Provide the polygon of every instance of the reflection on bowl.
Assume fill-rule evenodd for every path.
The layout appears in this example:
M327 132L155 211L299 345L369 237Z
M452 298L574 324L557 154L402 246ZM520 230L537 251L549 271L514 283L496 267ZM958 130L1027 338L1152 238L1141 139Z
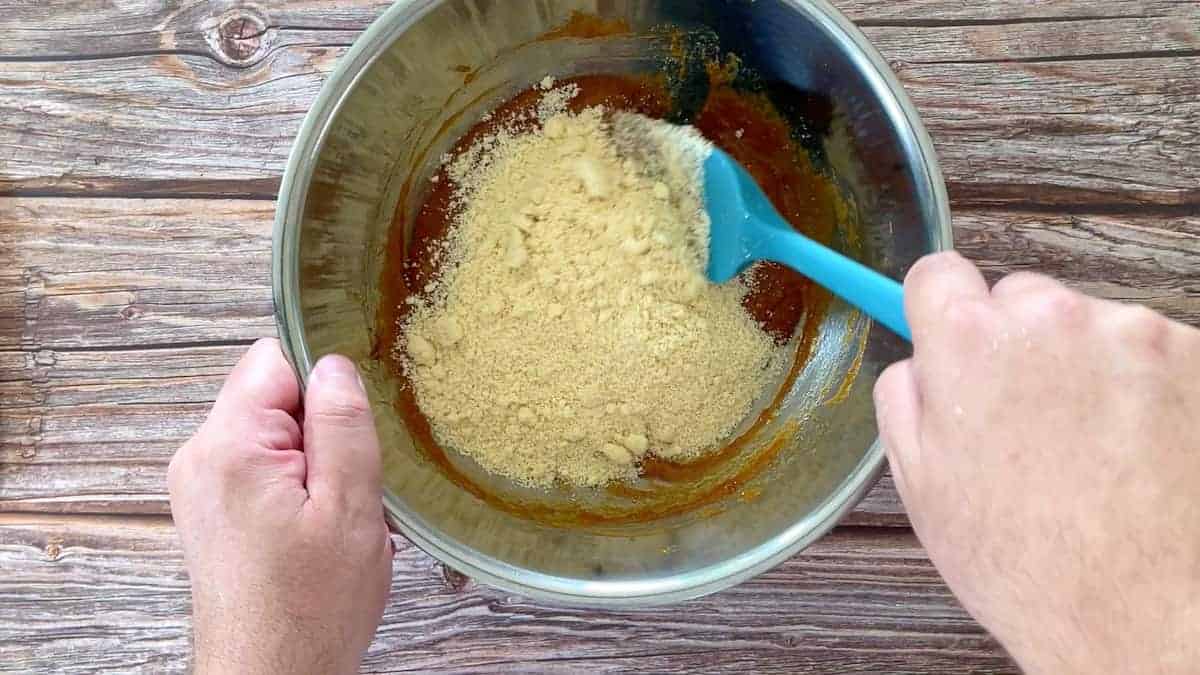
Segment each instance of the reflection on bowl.
M821 0L717 0L710 2L543 0L528 3L420 0L394 6L360 39L325 86L297 139L279 201L274 258L276 305L285 350L303 375L323 353L342 352L358 360L370 391L385 452L385 505L392 524L441 561L486 582L532 596L576 604L637 605L681 600L727 587L777 564L827 531L869 489L883 462L876 440L870 392L877 375L906 348L899 340L825 294L805 292L805 324L795 334L796 366L775 397L747 422L725 450L695 465L651 464L638 484L597 491L533 491L489 475L464 457L438 448L388 355L394 335L395 263L413 244L414 223L440 159L482 116L545 77L664 74L676 103L671 112L687 119L714 93L713 68L690 68L687 55L697 44L709 65L736 57L742 76L727 83L734 89L754 90L783 115L833 201L826 240L897 278L918 256L950 245L946 197L931 146L911 106L881 60L849 23Z

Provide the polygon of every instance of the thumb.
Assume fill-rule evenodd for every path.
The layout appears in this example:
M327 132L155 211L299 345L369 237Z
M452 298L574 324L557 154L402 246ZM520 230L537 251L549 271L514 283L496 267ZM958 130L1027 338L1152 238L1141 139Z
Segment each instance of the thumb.
M321 359L313 369L305 396L304 447L307 463L307 487L311 499L338 508L379 513L381 508L381 464L379 443L368 398L354 364L344 356L330 355Z
M875 405L880 438L888 457L893 479L904 503L912 510L914 494L914 480L918 481L921 469L921 453L919 427L921 412L921 399L911 359L890 365L877 380L874 390Z

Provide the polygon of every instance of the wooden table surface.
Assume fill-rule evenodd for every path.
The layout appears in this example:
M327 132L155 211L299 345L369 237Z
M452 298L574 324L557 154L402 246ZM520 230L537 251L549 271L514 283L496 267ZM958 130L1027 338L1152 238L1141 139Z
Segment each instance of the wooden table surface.
M0 0L0 671L173 673L188 669L190 600L164 489L168 458L203 417L227 369L252 340L275 334L268 277L271 220L281 172L301 118L339 56L389 3L381 0L62 0ZM1089 293L1146 304L1194 326L1200 319L1200 2L1180 0L842 0L841 7L883 52L919 107L938 148L953 202L956 245L992 278L1017 270L1044 270ZM887 478L841 528L800 556L738 588L673 609L618 613L550 608L479 586L401 543L388 613L363 667L367 672L499 670L629 672L1007 673L1016 668L951 596L914 537Z

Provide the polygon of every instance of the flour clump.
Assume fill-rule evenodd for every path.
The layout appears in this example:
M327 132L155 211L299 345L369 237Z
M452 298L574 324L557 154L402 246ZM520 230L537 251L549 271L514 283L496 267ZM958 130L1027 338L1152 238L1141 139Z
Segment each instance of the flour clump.
M786 362L782 351L741 306L748 289L741 280L718 286L706 281L708 224L700 192L700 160L695 150L675 154L654 134L698 133L631 114L595 108L567 112L573 89L545 80L533 129L501 126L447 161L445 174L453 183L458 213L444 243L439 276L416 298L402 326L396 348L421 409L440 444L469 456L486 469L527 485L595 486L635 477L640 463L649 455L675 460L695 458L724 442L779 380Z

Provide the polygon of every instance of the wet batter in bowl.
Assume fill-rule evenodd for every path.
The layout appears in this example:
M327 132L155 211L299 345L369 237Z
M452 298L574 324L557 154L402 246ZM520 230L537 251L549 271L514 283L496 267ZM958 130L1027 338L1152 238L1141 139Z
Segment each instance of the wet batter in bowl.
M795 337L807 305L818 309L821 303L800 276L773 265L759 265L739 284L717 289L703 282L696 241L672 240L670 221L678 225L694 215L670 180L641 172L606 144L605 118L612 110L630 110L664 118L672 105L660 81L650 78L594 76L534 87L495 112L460 141L436 179L419 215L402 265L388 265L397 308L389 317L393 365L408 384L416 410L436 441L472 456L485 468L525 483L595 485L642 475L677 478L728 455L716 446L747 414L751 402L780 381L782 344ZM792 131L762 95L738 93L728 86L713 86L693 122L698 129L748 166L783 213L811 234L827 240L839 206L833 189L795 147ZM513 181L511 155L498 148L535 144L555 170L526 186L505 185L500 209L475 202L483 183ZM472 313L464 314L463 294L448 292L472 278L463 273L463 252L487 247L489 269L496 283L470 283ZM696 311L697 295L718 294L726 323L714 331L711 314ZM560 266L561 235L582 234L568 251L597 257ZM706 355L691 372L678 366L684 344ZM488 227L461 227L471 210L499 218ZM570 195L574 216L553 217L555 198ZM509 170L490 174L498 157L510 162ZM460 359L465 340L480 361ZM574 330L585 322L614 331ZM613 272L587 289L597 270ZM622 212L638 194L651 199ZM515 344L521 364L505 363ZM654 214L659 206L673 210L670 219ZM593 222L579 228L580 210ZM612 363L633 364L632 370L613 369ZM505 349L478 352L480 343ZM481 362L491 368L489 377L478 372ZM644 211L657 226L636 217ZM635 264L646 255L656 264Z
M466 453L488 470L527 484L548 485L557 481L592 487L630 476L646 454L685 459L713 449L730 435L783 372L783 352L741 306L748 289L742 280L719 286L705 282L707 222L699 192L699 161L647 162L636 154L637 135L620 133L602 106L568 114L565 103L579 92L575 84L550 89L538 105L535 129L524 131L504 124L448 163L447 175L463 208L441 246L442 272L409 302L415 307L403 325L397 348L420 405L440 442Z

